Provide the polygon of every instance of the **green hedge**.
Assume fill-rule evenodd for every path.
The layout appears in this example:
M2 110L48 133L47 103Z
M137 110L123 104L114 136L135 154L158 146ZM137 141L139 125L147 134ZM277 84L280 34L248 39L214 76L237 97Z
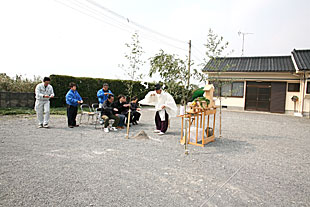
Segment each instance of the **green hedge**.
M69 89L69 83L74 81L77 85L77 89L79 93L84 100L84 102L90 104L98 102L97 97L97 91L102 88L103 83L109 83L109 88L113 93L116 97L120 94L128 95L126 93L126 89L129 82L132 82L129 80L122 80L104 79L98 78L78 77L59 75L51 75L51 85L53 86L56 98L51 101L51 106L56 107L60 107L65 106L65 96ZM146 82L139 82L135 81L134 83L133 94L141 99L151 90L153 90L155 84Z

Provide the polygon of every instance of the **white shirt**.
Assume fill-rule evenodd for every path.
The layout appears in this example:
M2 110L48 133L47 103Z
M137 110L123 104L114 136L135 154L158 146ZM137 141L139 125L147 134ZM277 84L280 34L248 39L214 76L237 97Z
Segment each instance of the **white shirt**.
M36 100L43 101L47 101L50 99L48 98L44 98L44 96L54 96L54 93L53 88L49 83L49 85L45 87L44 84L45 83L41 83L37 85L35 89Z
M169 117L176 117L177 115L177 106L172 96L168 93L164 91L161 92L161 94L158 94L154 91L152 91L148 93L143 100L139 101L140 104L147 105L151 105L155 106L155 110L158 111L159 111L161 120L163 121L165 120L164 111L165 111L168 113ZM162 107L165 106L165 107L163 110ZM154 95L155 93L155 97Z

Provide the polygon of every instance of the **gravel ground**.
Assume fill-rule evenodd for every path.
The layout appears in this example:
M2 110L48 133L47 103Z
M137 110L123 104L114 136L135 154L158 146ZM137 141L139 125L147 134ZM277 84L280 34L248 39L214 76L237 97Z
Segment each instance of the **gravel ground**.
M154 125L154 110L144 109L140 126L131 126L131 136L143 129L152 138L148 140L125 139L125 131L106 133L99 129L95 130L94 126L83 124L78 128L71 129L66 127L66 116L51 116L50 129L37 129L35 116L0 116L0 206L148 206L294 206L310 206L310 150L310 119L282 115L223 111L223 137L203 147L189 146L189 156L184 155L184 146L179 144L180 132L180 118L172 118L170 131L162 137L152 133Z

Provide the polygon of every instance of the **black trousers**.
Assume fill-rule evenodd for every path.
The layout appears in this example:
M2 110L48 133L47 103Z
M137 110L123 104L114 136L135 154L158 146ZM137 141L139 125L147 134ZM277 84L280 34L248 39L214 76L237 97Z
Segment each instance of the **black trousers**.
M128 113L130 112L127 112L122 114L125 115L126 119L126 123L125 121L126 125L128 122ZM129 118L131 124L133 120L133 115L132 110Z
M159 130L164 133L166 132L168 128L168 124L169 116L166 111L165 114L165 121L161 121L159 114L159 113L157 110L155 117L155 119L156 129Z
M77 106L67 105L67 112L68 126L76 126L76 120L78 109L78 107Z
M132 121L133 122L139 121L141 114L137 111L132 111L133 116Z

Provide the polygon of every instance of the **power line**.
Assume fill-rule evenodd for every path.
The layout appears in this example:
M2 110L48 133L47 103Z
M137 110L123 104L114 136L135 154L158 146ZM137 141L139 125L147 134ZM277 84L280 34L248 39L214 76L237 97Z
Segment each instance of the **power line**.
M127 18L105 7L92 0L85 0L88 2L108 12L117 17L122 19L127 22L132 24L135 25L135 26L147 31L163 37L183 44L185 43L186 44L188 43L185 41L180 40L176 38L172 37L169 36L156 31L142 25L136 22L129 20L129 18Z
M130 33L132 32L128 30L112 24L102 20L102 19L99 18L95 16L89 14L85 12L80 10L73 7L58 0L55 0L55 1L72 9L81 13L97 20L104 23L117 28L125 31Z
M154 42L154 40L158 42L162 42L162 44L164 44L174 48L180 50L187 52L189 50L179 47L176 46L171 44L159 39L150 38L149 37L141 36L141 37L145 39L152 40L153 39Z
M203 56L205 56L205 53L204 53L194 45L192 45L195 50L197 50L198 54L199 53Z
M196 46L192 44L192 51L193 55L196 59L202 63L205 62L200 59L204 57L205 57L205 54L200 51ZM199 58L200 56L201 58Z
M134 28L133 28L128 25L126 25L104 14L93 9L79 2L81 4L85 6L83 7L88 7L86 10L89 10L87 11L92 13L93 14L86 13L86 12L76 8L64 3L57 0L54 0L57 2L83 14L93 18L99 21L109 25L125 31L131 33L134 31ZM188 51L187 50L174 45L160 39L152 37L151 35L147 35L147 37L142 34L141 37L141 38L153 41L159 42L163 44L167 45L176 49L184 51ZM116 25L103 20L102 19L97 17L98 15L98 14L99 12L99 17L101 15L103 15L113 20L118 23L120 24L118 25ZM82 9L86 9L79 5L78 5L75 1L74 3L75 5ZM130 30L126 29L129 28ZM125 26L126 28L123 27ZM96 12L94 12L95 10Z
M123 28L125 27L127 28L128 26L121 22L103 13L98 11L87 5L77 0L67 0L70 1L74 4L82 9L85 9L92 13L92 14L100 16L103 16L111 20L116 23ZM131 29L134 29L130 27L128 27Z
M134 29L129 26L131 25L127 25L104 14L104 13L96 11L97 10L93 9L85 4L81 3L82 2L76 1L80 4L84 6L90 10L90 11L100 15L102 15L109 18L110 19L111 19L123 26L128 27L131 29ZM176 46L160 39L155 38L154 36L154 38L147 36L149 37L143 37L143 34L141 34L141 37L145 39L147 39L153 41L161 42L162 43L170 46L183 51L187 51L187 50ZM122 18L124 18L123 16Z
M193 57L195 57L195 59L196 59L200 62L202 63L203 62L199 57L192 53Z

